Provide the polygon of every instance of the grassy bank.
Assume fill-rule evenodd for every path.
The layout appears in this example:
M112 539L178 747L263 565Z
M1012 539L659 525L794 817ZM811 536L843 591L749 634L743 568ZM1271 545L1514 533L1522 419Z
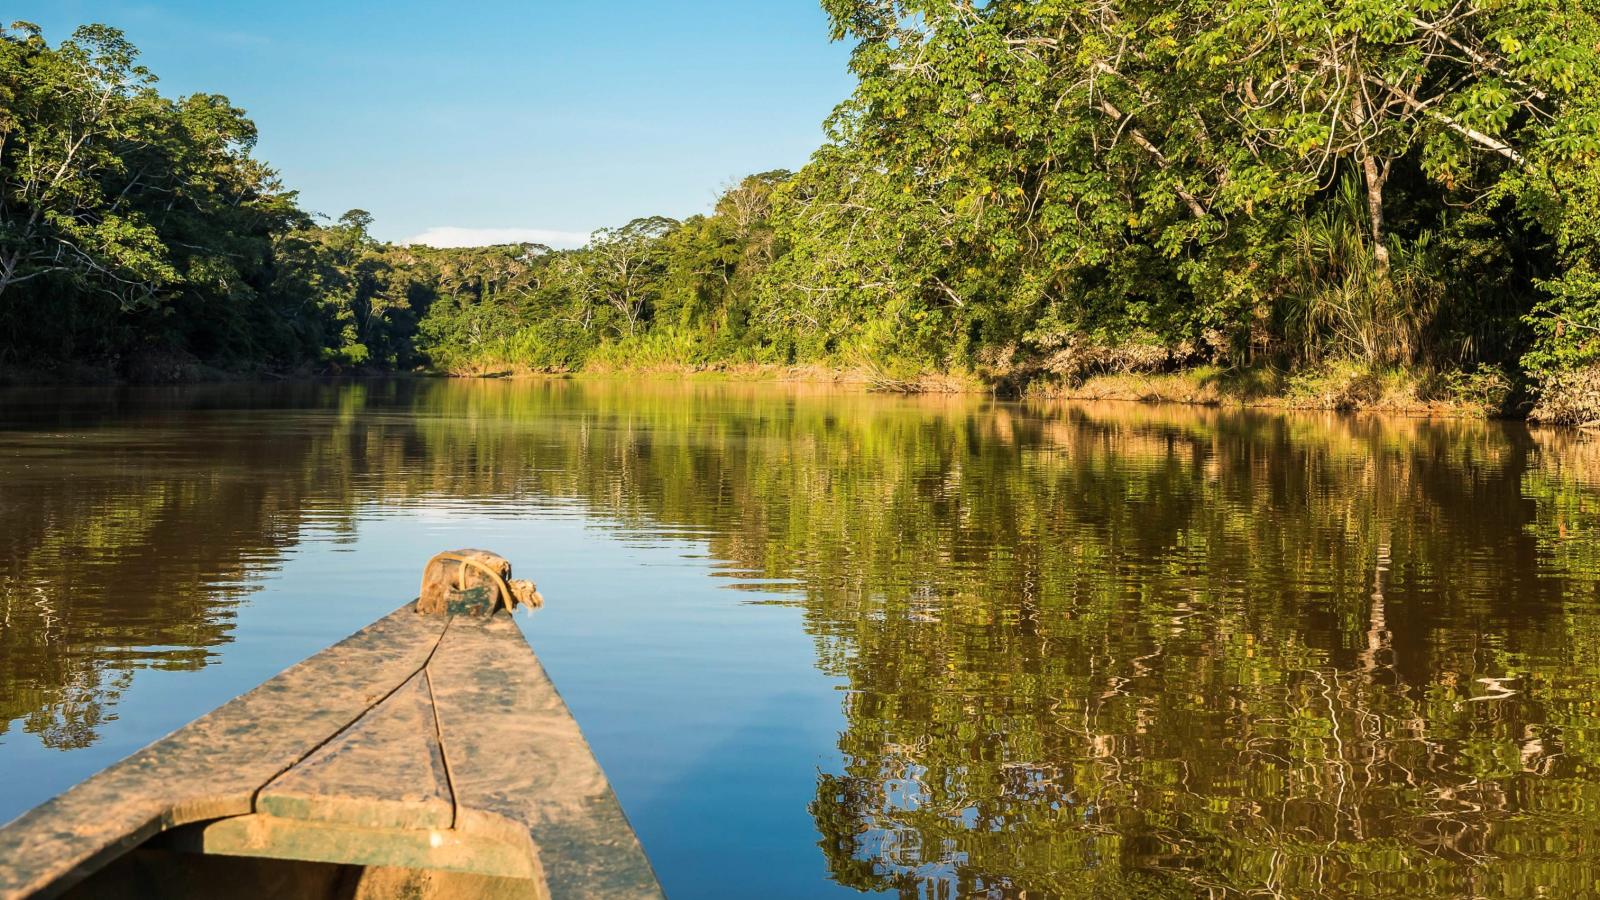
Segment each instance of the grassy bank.
M1420 370L1401 368L1375 370L1352 364L1331 365L1301 372L1284 372L1268 368L1234 369L1204 366L1168 372L1096 374L1075 382L1034 380L1020 390L1002 389L971 373L926 373L918 375L893 375L871 366L784 366L742 363L697 365L590 366L570 376L603 379L671 377L710 380L820 383L888 393L980 393L1069 400L1104 400L1310 410L1367 411L1406 415L1469 417L1522 417L1527 405L1512 381L1498 370L1485 369L1473 372ZM502 367L497 371L450 374L506 376L548 374Z
M1207 366L1165 373L1118 373L1091 376L1075 384L1034 385L1027 391L1032 395L1070 399L1102 400L1106 399L1296 409L1387 412L1397 414L1484 417L1519 417L1526 414L1526 406L1512 381L1498 370L1485 369L1473 372L1420 370L1401 368L1375 370L1351 364L1325 366L1303 372L1284 372L1265 368L1230 370Z

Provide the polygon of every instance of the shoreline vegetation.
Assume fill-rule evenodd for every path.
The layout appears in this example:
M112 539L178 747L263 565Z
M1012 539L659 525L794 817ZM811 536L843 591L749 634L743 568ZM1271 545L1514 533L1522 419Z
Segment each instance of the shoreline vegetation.
M0 382L169 382L340 374L703 373L729 378L807 377L904 392L975 391L1010 397L1067 397L1463 415L1522 415L1558 425L1600 421L1600 19L1592 8L1553 0L1416 9L1392 0L1333 5L1321 0L1095 4L937 0L824 0L834 39L851 43L856 89L824 123L825 141L801 170L761 172L730 183L707 215L636 218L568 251L532 244L446 249L378 241L367 211L314 215L253 151L257 133L246 113L218 94L165 97L120 30L92 24L55 43L27 22L0 28Z
M343 374L354 377L428 377L478 379L554 378L595 380L684 378L713 382L788 383L826 385L869 392L909 395L986 395L1019 400L1103 401L1287 410L1355 412L1450 418L1522 418L1513 386L1497 373L1473 375L1395 370L1376 373L1351 365L1290 374L1266 369L1234 371L1205 367L1174 371L1093 375L1073 385L1034 383L1010 392L973 375L928 374L906 379L890 377L870 367L784 366L752 363L739 365L666 365L561 371L539 371L503 365L451 372L418 371L408 373L357 371ZM295 371L226 371L193 361L167 359L134 362L135 377L124 377L111 369L80 366L65 371L0 369L0 388L55 386L149 386L231 382L311 380L331 375L305 368Z
M927 374L898 379L869 366L841 368L747 364L741 365L626 367L555 373L504 368L439 374L468 378L565 377L600 379L674 376L716 381L821 383L889 394L983 394L1009 399L1141 402L1217 407L1386 413L1399 415L1480 418L1519 418L1525 409L1512 384L1497 373L1417 372L1397 369L1377 373L1358 366L1332 366L1293 374L1265 369L1230 371L1211 366L1172 371L1092 375L1074 384L1033 382L1013 391L971 374Z

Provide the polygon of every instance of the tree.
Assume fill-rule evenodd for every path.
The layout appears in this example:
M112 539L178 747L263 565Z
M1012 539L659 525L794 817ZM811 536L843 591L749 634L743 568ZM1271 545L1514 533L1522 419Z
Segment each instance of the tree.
M651 316L653 302L659 292L659 279L665 268L660 240L679 226L678 220L660 216L635 219L619 228L596 231L581 258L585 289L616 314L618 324L614 326L620 336L630 336L638 332Z
M26 23L0 34L0 359L118 359L152 353L248 365L566 369L587 366L801 362L877 369L892 384L935 371L979 378L997 387L1201 365L1307 370L1331 367L1454 371L1489 366L1530 375L1545 418L1600 419L1600 25L1591 6L1566 0L1040 0L823 0L836 39L851 41L856 88L826 121L827 141L800 172L760 172L728 187L707 216L642 218L597 233L579 250L402 248L373 239L365 209L319 225L252 153L257 132L242 110L216 94L164 99L119 31L91 25L54 48Z
M1300 279L1299 221L1341 204L1339 181L1354 176L1365 194L1365 238L1334 268L1401 302L1366 304L1378 316L1408 319L1405 331L1443 338L1428 309L1385 281L1397 244L1411 254L1424 238L1462 243L1494 230L1502 242L1545 254L1539 234L1560 235L1582 177L1558 175L1562 159L1593 158L1596 25L1592 10L1551 0L1520 3L1326 2L1086 0L972 3L965 0L826 0L837 37L853 39L858 90L833 119L835 149L811 164L836 170L819 178L818 200L798 212L826 232L817 256L858 286L832 295L892 292L911 308L978 339L975 356L1019 342L1045 352L1075 334L1106 344L1146 341L1171 348L1174 362L1198 351L1236 360L1320 344L1284 340L1296 322L1315 321L1327 284ZM888 229L903 236L888 267L838 253L861 236ZM1430 295L1478 294L1479 272L1455 271L1439 262L1427 274ZM821 282L801 271L788 278L791 291ZM1532 278L1511 286L1528 306ZM1425 348L1409 347L1393 361L1412 363ZM1466 348L1439 347L1434 352L1454 358Z
M126 173L119 151L128 144L138 148L148 138L137 122L141 111L160 101L153 89L154 76L134 62L138 53L119 31L103 26L83 26L54 50L45 43L37 26L21 21L0 31L0 87L7 105L0 117L0 298L13 287L50 275L66 276L113 296L126 308L149 302L160 289L181 279L150 221L105 192L102 179Z

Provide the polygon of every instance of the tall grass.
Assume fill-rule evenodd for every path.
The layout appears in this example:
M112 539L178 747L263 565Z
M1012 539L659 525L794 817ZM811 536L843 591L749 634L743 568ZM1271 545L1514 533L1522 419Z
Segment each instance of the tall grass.
M737 346L717 341L715 336L703 330L683 325L658 325L652 329L596 345L583 362L583 368L590 371L694 371L712 367L731 366L760 362L755 347Z
M1389 267L1381 267L1369 229L1364 191L1357 177L1341 179L1330 201L1300 215L1292 227L1290 288L1285 295L1281 321L1292 350L1303 360L1347 359L1374 367L1412 363L1420 354L1422 334L1436 312L1444 291L1432 234L1426 230L1410 241L1394 235L1387 239Z

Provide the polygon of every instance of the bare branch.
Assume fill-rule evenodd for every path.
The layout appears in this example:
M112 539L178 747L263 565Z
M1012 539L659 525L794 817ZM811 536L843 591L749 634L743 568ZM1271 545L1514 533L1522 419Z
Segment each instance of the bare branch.
M1472 142L1520 165L1524 164L1524 159L1514 148L1500 140L1463 124L1449 116L1434 109L1411 94L1375 76L1368 75L1367 80L1374 85L1385 89L1402 102L1411 110L1419 112Z

